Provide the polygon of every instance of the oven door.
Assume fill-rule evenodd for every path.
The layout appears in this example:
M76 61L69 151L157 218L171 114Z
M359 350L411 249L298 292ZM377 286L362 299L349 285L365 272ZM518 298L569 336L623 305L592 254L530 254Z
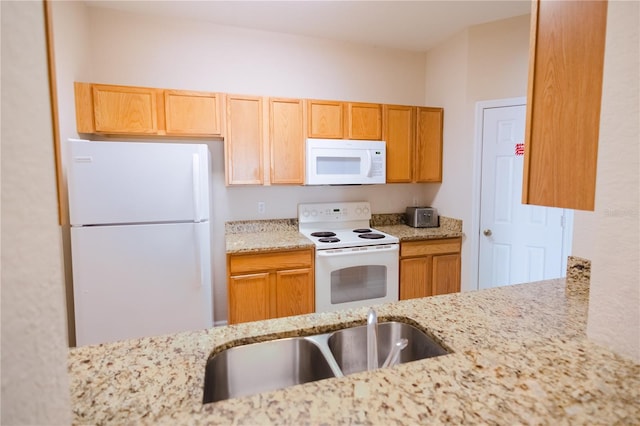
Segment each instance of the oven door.
M315 280L316 312L324 312L366 306L398 300L399 274L399 244L395 244L324 250L316 251Z

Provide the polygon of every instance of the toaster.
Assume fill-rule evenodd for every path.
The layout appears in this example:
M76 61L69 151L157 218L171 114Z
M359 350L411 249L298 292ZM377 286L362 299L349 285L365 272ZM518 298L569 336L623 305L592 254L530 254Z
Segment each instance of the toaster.
M406 224L412 227L420 228L439 227L439 217L435 208L429 207L407 207L405 216Z

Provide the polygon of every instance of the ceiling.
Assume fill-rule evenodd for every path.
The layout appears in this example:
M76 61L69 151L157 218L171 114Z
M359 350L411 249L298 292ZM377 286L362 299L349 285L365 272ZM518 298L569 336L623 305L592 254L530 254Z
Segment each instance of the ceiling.
M109 8L136 13L203 20L217 24L307 36L327 38L381 47L424 52L467 27L488 22L530 13L530 0L508 0L488 1L484 0L412 1L333 1L329 0L315 1L193 1L189 0L145 1L84 0L91 7Z

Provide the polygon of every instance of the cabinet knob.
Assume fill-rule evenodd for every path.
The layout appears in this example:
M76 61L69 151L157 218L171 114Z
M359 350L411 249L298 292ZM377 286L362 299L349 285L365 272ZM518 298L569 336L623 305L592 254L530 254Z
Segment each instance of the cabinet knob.
M484 235L487 236L487 237L492 235L492 231L489 229L485 229L483 232Z

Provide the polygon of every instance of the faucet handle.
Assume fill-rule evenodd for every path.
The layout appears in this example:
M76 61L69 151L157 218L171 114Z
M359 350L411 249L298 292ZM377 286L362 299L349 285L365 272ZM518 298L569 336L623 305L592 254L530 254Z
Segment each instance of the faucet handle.
M393 345L387 357L382 366L382 368L389 367L397 364L399 357L400 353L408 344L408 339L404 338L401 338Z

